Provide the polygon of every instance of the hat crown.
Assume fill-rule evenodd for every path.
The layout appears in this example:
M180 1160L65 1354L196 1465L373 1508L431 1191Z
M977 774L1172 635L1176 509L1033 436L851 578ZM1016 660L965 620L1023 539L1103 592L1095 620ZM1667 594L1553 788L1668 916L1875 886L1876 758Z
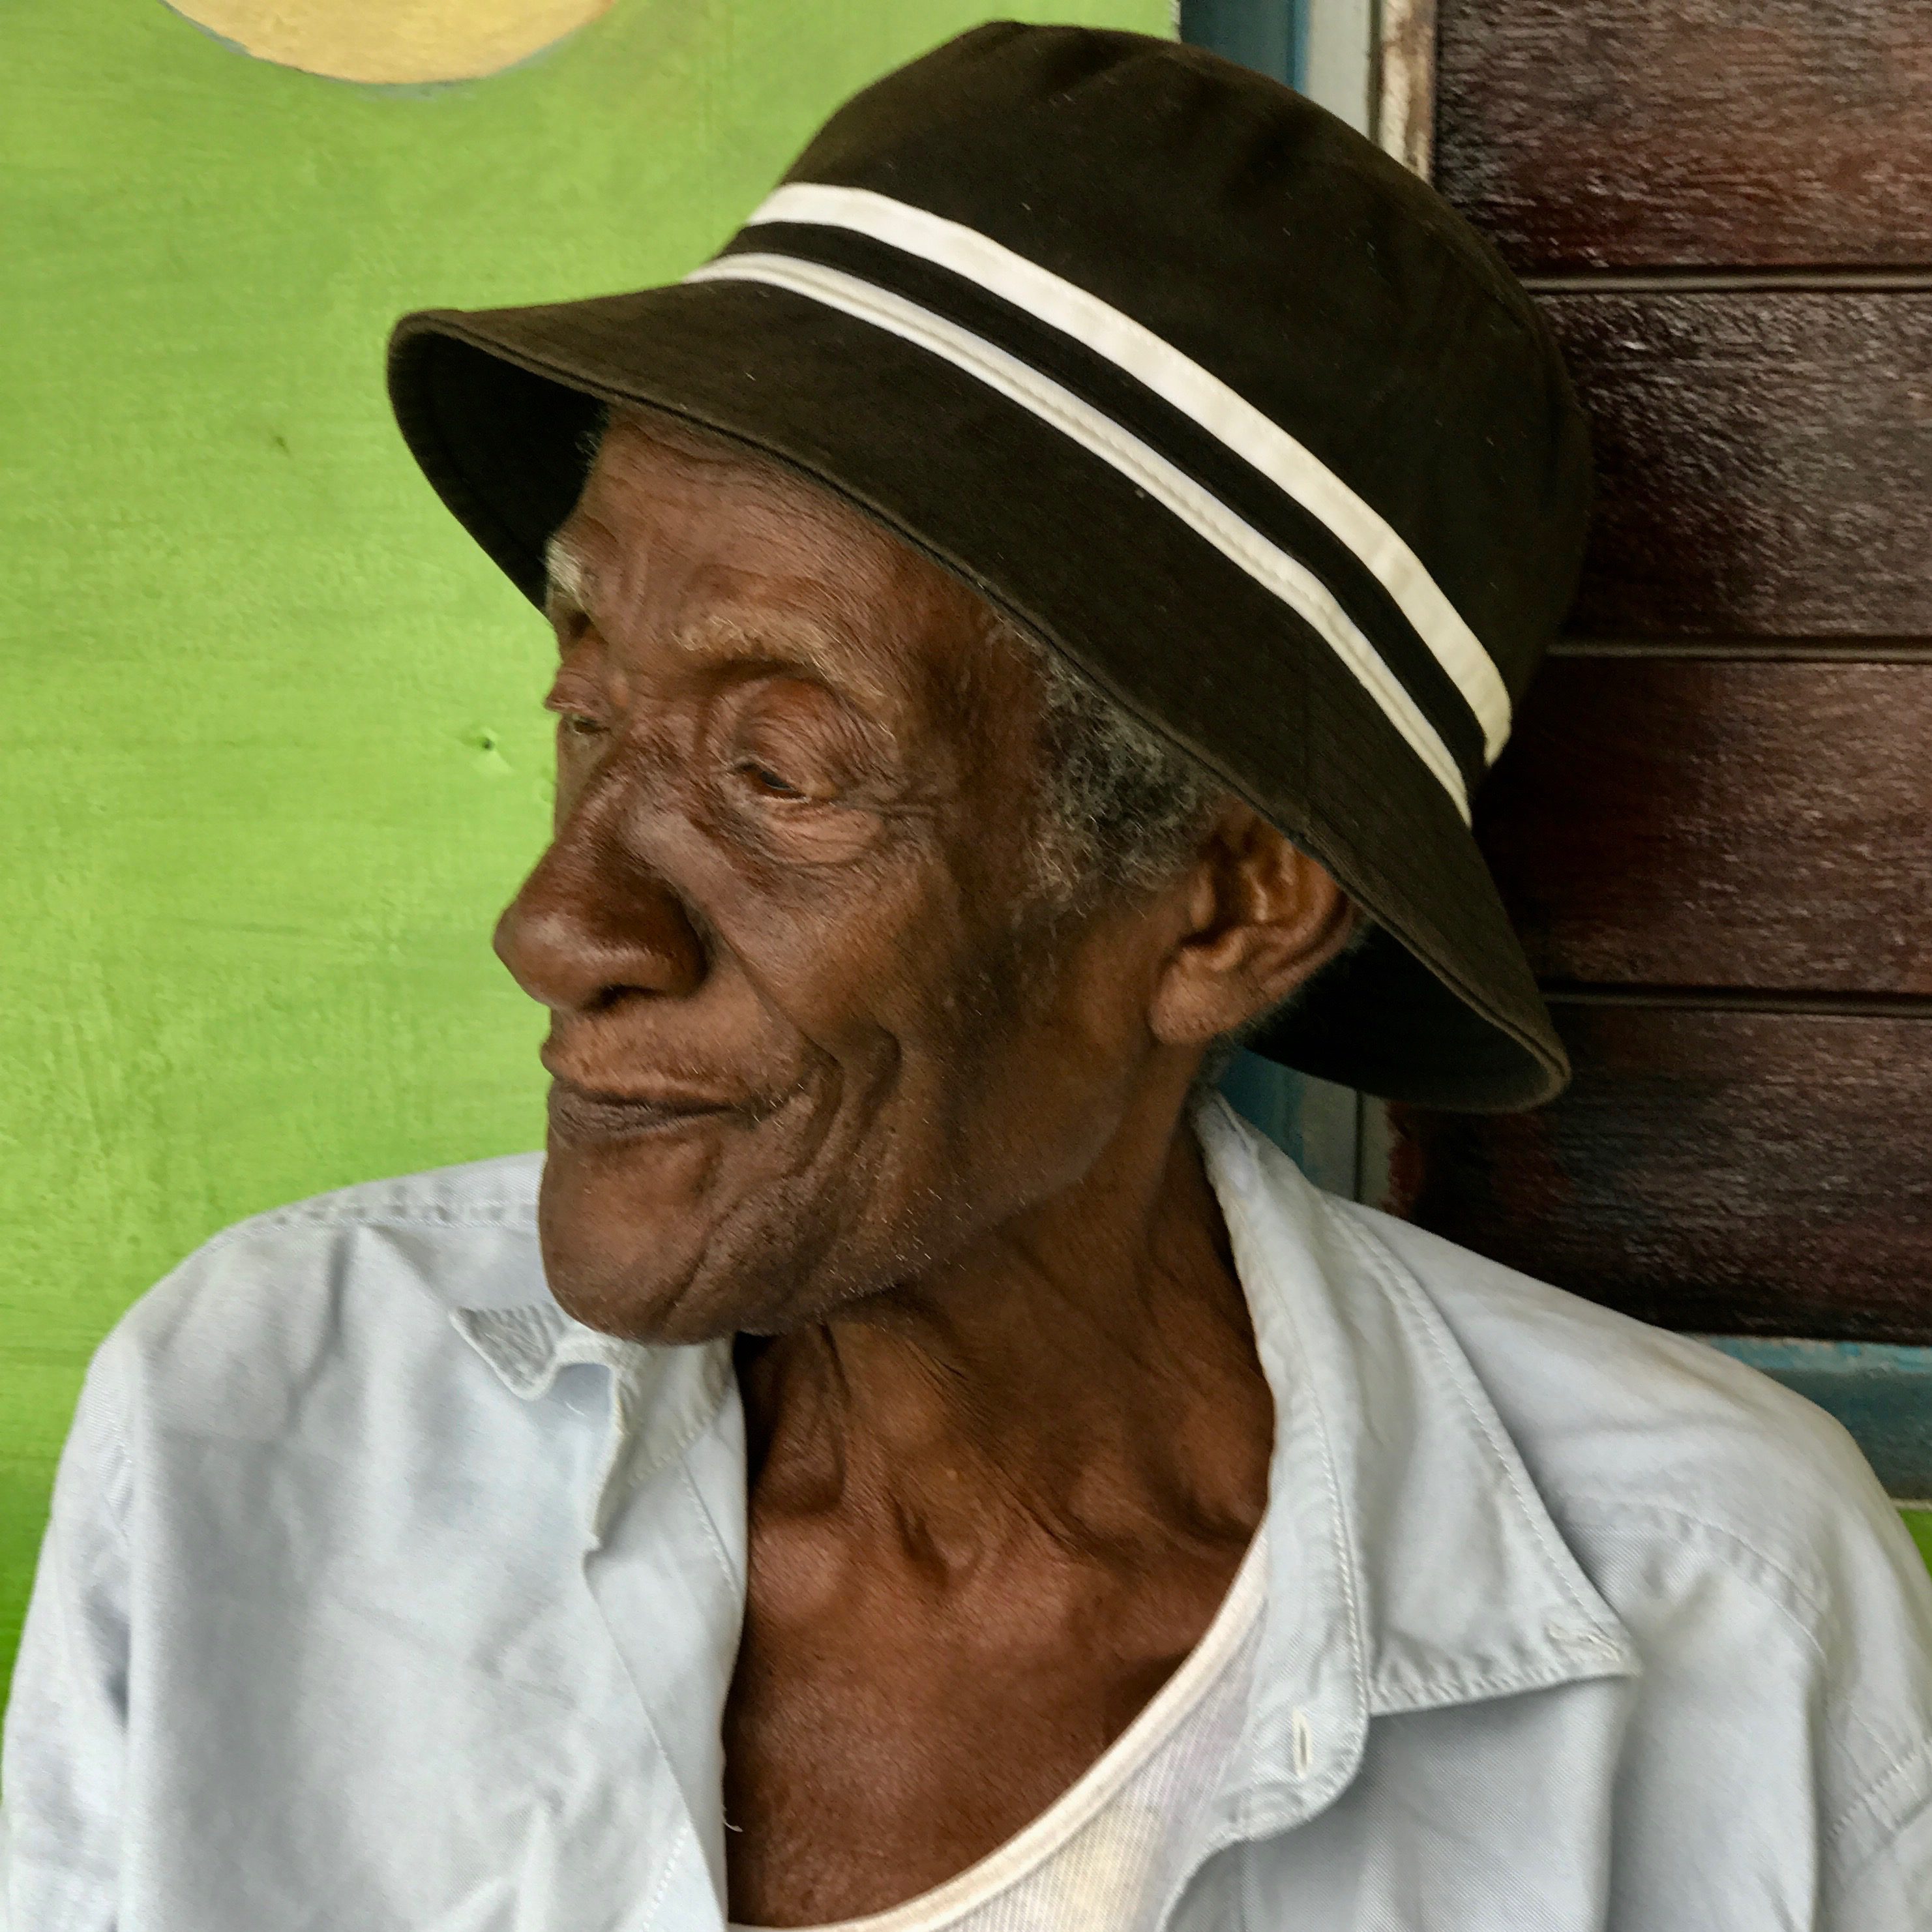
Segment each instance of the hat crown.
M1430 187L1331 113L1281 83L1202 50L1130 33L996 22L971 31L882 79L844 104L800 155L784 178L879 193L980 232L1134 318L1292 433L1398 531L1490 654L1512 699L1520 695L1574 595L1590 495L1588 432L1555 344L1534 305L1486 241Z

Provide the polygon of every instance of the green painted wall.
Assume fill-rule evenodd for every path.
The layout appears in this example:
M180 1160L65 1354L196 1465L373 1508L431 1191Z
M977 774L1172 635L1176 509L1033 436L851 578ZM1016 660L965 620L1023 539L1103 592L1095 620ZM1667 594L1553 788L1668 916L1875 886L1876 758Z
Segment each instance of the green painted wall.
M508 75L446 89L368 90L265 65L227 50L153 0L9 0L0 73L0 1682L13 1653L56 1458L88 1352L130 1300L206 1234L252 1210L356 1180L534 1145L542 1133L535 1016L488 952L494 915L539 846L548 807L547 739L538 712L548 640L419 482L388 422L380 374L386 327L406 308L543 299L672 278L716 248L832 105L878 74L986 15L974 0L626 0L574 39ZM998 11L1166 31L1169 0L1010 0Z

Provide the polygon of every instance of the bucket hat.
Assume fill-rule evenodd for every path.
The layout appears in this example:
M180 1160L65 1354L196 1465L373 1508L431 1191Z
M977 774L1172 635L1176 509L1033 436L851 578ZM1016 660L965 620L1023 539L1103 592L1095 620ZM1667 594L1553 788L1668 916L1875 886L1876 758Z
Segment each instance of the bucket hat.
M1588 436L1556 348L1533 304L1489 246L1424 183L1293 90L1202 50L1127 33L992 22L878 80L838 110L721 253L674 285L532 307L410 314L392 338L390 393L408 447L451 510L528 596L543 599L545 543L574 504L604 408L628 401L670 412L804 472L951 571L1227 784L1331 872L1373 927L1251 1047L1296 1069L1394 1099L1480 1112L1535 1105L1564 1084L1567 1060L1470 829L1471 800L1575 586L1588 496Z

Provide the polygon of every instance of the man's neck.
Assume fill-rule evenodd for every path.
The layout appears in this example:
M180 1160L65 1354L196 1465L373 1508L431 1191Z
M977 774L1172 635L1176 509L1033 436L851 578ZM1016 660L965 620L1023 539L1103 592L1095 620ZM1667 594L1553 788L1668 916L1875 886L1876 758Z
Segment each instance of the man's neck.
M754 1522L811 1519L866 1540L885 1537L938 1580L1012 1552L1016 1540L1113 1566L1160 1561L1159 1552L1245 1542L1263 1510L1274 1417L1244 1300L1192 1130L1174 1118L1150 1126L1130 1122L1078 1185L1033 1208L940 1269L802 1330L742 1352L740 1375L751 1442Z

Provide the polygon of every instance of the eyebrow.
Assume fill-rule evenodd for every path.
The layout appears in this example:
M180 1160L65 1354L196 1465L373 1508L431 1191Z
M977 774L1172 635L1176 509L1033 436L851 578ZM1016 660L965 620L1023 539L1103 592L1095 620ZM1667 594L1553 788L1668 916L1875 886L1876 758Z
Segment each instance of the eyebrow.
M724 612L703 617L680 634L679 644L698 658L728 662L734 655L740 661L778 668L794 666L806 671L832 690L860 698L875 708L890 706L891 698L881 684L838 645L835 631L809 621L790 621L775 630L760 628ZM587 614L596 590L596 573L587 556L561 530L550 538L544 552L548 594Z
M726 612L704 616L680 634L679 644L701 659L729 662L733 660L779 669L794 668L806 671L833 692L857 697L877 709L890 705L890 694L849 650L840 649L835 632L808 620L788 620L775 628L749 623Z

